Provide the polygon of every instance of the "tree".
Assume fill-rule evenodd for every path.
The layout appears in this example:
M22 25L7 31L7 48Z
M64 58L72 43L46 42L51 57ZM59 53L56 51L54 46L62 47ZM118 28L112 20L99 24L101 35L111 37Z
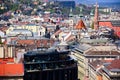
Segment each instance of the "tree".
M94 29L94 22L92 20L91 28Z
M2 40L0 35L0 44L2 44Z

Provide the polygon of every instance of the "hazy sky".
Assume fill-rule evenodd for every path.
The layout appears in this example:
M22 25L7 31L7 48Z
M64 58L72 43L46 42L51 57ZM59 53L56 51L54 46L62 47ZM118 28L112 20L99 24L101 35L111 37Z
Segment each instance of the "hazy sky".
M74 1L83 3L87 2L87 3L91 2L90 3L94 2L93 3L97 1L100 2L120 2L120 0L74 0ZM72 1L70 0L59 0L62 1Z
M83 1L94 2L98 1L99 2L120 2L120 0L76 0L74 1L78 1L82 2Z

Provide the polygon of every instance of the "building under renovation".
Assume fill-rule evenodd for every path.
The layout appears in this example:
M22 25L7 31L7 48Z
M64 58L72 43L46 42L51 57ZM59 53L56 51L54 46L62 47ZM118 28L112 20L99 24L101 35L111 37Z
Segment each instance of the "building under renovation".
M77 62L73 56L72 55L71 56L69 51L59 51L52 49L47 49L41 48L39 49L27 52L28 53L24 54L24 80L79 80L77 79L78 77L78 73Z

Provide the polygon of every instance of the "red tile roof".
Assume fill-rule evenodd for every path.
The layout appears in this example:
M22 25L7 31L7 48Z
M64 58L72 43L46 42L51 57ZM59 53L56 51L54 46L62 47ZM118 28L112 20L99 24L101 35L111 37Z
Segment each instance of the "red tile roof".
M86 27L83 21L81 19L75 27L77 29L79 29L86 28Z
M24 69L23 64L19 63L19 64L12 63L14 64L0 64L0 76L23 76L24 74Z
M14 62L14 59L12 58L4 58L6 59L0 58L0 64L5 64L9 62L9 63Z
M111 59L107 60L96 60L92 62L90 62L90 66L91 64L93 68L96 69L103 65L103 63L108 63L114 61Z
M116 51L90 51L86 53L88 56L91 55L119 55L120 57L120 52Z
M24 45L22 46L27 45L34 45L38 47L40 47L42 45L44 47L48 47L48 43L50 43L49 47L51 45L53 45L54 41L53 39L48 40L50 39L42 39L40 40L17 40L17 44L20 45Z
M102 64L103 66L103 61L101 60L97 60L92 62L89 64L93 66L91 67L95 67L93 68L95 69L99 68Z
M115 59L117 60L113 60L110 65L106 67L108 70L115 69L120 69L120 59Z
M99 27L104 26L108 27L114 30L116 35L120 38L120 26L116 26L112 25L112 22L110 21L99 21Z
M18 44L25 45L23 44L29 45L33 45L35 43L34 40L17 40L17 44Z

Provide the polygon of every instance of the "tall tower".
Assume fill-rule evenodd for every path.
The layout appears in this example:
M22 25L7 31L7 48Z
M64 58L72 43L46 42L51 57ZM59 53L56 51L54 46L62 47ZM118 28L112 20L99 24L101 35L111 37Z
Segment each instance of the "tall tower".
M70 10L69 17L72 17L73 15L73 11L71 7Z
M94 20L94 29L97 30L98 28L98 16L99 18L98 9L98 4L96 3L95 11Z
M83 7L80 7L80 11L79 16L82 17L83 17Z

